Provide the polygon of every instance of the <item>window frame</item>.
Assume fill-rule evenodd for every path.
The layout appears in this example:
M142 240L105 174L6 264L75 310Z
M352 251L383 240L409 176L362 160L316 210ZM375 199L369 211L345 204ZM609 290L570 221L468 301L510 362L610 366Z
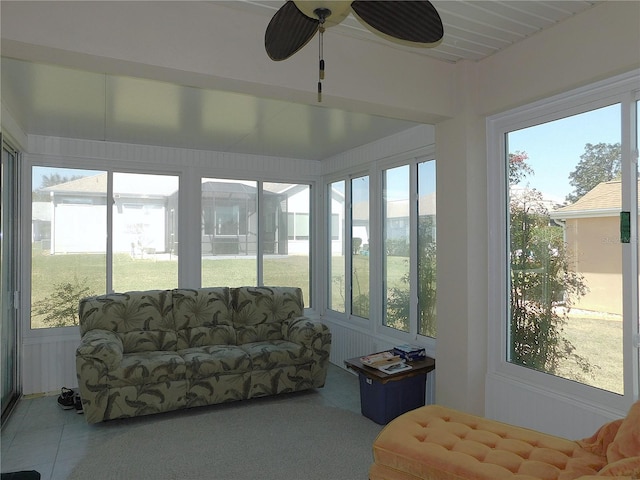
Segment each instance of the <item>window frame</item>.
M508 328L508 283L509 267L506 254L508 245L508 211L506 159L507 152L506 135L510 132L590 111L616 103L621 103L622 139L622 166L630 171L636 169L638 144L632 132L636 130L635 115L630 106L640 98L637 82L639 71L633 71L499 114L487 117L487 219L489 227L488 256L488 298L489 340L488 374L505 377L513 381L546 391L552 395L561 395L582 400L586 399L605 408L626 411L638 394L638 348L633 345L633 338L638 338L638 324L632 320L625 321L623 328L624 396L507 362ZM623 299L624 318L638 319L638 247L632 243L635 248L623 248L623 273L629 280L634 295L625 295ZM631 200L638 197L623 187L622 209L630 211L633 218L638 218L637 203ZM638 238L637 222L632 222L632 238ZM637 187L637 182L629 181L624 184L632 184L631 191ZM630 275L633 264L637 274Z

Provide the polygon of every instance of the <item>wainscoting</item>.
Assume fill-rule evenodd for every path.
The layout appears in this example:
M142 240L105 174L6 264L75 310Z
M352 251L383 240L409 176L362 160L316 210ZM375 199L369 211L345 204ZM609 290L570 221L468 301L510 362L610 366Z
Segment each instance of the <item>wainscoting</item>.
M486 417L516 425L571 439L580 439L590 436L601 426L605 423L625 415L627 412L606 411L594 405L538 388L512 378L489 374L486 383Z
M21 352L22 386L23 394L59 392L61 387L76 388L77 384L75 361L75 351L80 341L80 332L73 332L67 335L61 335L53 337L33 337L23 339Z

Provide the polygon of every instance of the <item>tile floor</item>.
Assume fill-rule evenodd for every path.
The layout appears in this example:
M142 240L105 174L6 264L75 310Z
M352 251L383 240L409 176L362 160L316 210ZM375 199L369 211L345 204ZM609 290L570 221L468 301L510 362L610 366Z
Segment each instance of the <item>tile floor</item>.
M133 423L137 425L154 421L153 416L107 422L96 425L88 425L83 416L72 410L63 410L57 406L57 394L27 397L21 400L2 430L0 437L0 471L7 472L22 470L36 470L41 473L42 480L65 480L85 453L109 438L121 433ZM326 387L308 393L302 392L293 395L300 395L306 401L312 401L360 413L359 381L357 376L335 365L330 365ZM180 415L179 411L161 415Z

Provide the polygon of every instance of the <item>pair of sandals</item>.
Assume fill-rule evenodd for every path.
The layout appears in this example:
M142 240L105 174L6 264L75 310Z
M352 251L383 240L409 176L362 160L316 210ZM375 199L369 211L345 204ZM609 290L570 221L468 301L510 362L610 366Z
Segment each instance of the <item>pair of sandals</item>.
M80 395L75 393L74 390L70 389L66 387L62 387L60 396L58 397L57 401L60 407L64 410L68 410L75 409L78 414L83 414L83 408L81 399Z

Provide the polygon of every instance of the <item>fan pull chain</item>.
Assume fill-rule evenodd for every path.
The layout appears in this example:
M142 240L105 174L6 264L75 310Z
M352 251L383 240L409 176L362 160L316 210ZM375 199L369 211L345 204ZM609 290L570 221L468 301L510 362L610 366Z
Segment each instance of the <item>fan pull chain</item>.
M325 29L322 23L324 23L324 19L321 19L321 24L319 28L319 70L318 93L318 103L322 102L322 81L325 77L325 63L323 57L323 36Z

